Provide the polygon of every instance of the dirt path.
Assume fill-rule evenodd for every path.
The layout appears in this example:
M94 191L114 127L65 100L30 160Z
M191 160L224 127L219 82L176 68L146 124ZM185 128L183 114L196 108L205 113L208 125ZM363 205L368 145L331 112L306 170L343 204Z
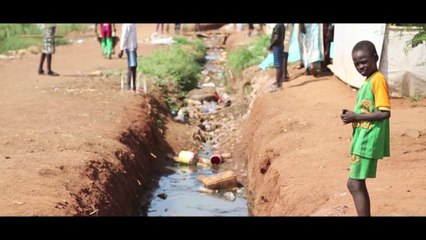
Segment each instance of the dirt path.
M290 69L291 81L285 85L284 90L272 94L267 91L275 77L275 69L261 71L255 66L244 71L242 78L238 79L239 91L246 89L254 89L251 93L252 102L248 114L234 123L238 128L224 144L235 157L233 170L239 172L247 166L248 173L243 173L239 179L247 179L251 206L253 215L270 216L356 216L352 198L346 187L348 174L351 127L342 125L339 115L342 108L352 109L356 101L357 91L349 87L334 76L325 76L318 78L303 75L303 69ZM416 102L409 99L391 99L392 108L391 123L391 157L379 161L377 178L366 180L372 204L372 216L426 216L426 98ZM227 44L228 50L253 40L244 36L244 31L230 35Z
M83 40L82 44L73 44L59 47L53 56L52 69L62 75L58 77L40 76L37 73L40 55L27 54L20 60L0 61L1 80L0 97L0 108L2 112L0 119L0 181L0 215L22 216L35 215L73 215L84 210L78 208L83 200L75 195L86 188L86 195L90 196L94 187L94 182L106 181L98 178L102 171L124 172L111 166L117 165L116 151L129 149L119 140L124 132L136 127L144 128L143 123L147 121L147 102L140 96L120 91L120 81L119 72L127 69L126 58L118 59L115 54L112 60L104 59L101 54L101 48L92 32L76 34L74 38ZM138 25L139 55L145 55L157 47L142 43L154 32L155 25ZM120 24L117 23L118 33L121 33ZM100 210L93 206L93 214ZM87 168L92 165L90 173ZM118 54L119 47L115 47Z
M336 216L343 215L356 215L351 195L346 188L349 163L348 153L350 148L351 127L342 125L339 115L342 108L352 108L356 100L357 92L333 76L315 78L311 76L303 76L302 71L293 69L291 73L297 77L284 86L284 90L276 93L266 93L267 88L274 80L274 69L254 75L254 87L258 92L249 119L242 132L243 139L248 139L241 147L248 150L248 167L249 191L252 195L253 214L258 215ZM379 161L377 178L366 180L371 199L373 215L406 216L426 215L426 157L426 99L416 102L400 99L392 99L391 134L391 157ZM411 133L420 133L421 137L405 136Z

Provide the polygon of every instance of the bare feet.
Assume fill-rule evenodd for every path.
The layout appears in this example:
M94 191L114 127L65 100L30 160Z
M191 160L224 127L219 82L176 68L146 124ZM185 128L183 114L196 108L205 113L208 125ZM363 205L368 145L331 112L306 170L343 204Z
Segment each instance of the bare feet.
M282 85L278 86L277 85L275 82L271 87L270 86L269 92L275 92L283 89Z
M283 82L285 82L289 81L289 75L288 74L283 78Z

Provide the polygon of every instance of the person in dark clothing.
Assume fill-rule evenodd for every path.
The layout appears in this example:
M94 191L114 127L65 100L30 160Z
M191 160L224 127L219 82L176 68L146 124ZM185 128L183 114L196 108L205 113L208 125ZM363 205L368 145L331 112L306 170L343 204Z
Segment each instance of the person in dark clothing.
M180 34L181 23L175 23L175 34Z
M324 71L330 71L327 67L327 65L331 64L330 50L331 46L331 42L335 41L334 40L334 24L326 23L324 24L323 25L323 29L324 49L324 58L322 68L321 70Z
M283 75L283 71L284 49L284 39L285 27L283 23L279 23L275 25L275 26L272 33L270 45L269 44L268 50L273 52L274 58L274 66L276 69L276 81L273 86L272 85L271 91L277 91L278 89L282 89Z
M254 29L254 24L253 23L249 23L248 26L248 32L247 36L250 37L251 36Z

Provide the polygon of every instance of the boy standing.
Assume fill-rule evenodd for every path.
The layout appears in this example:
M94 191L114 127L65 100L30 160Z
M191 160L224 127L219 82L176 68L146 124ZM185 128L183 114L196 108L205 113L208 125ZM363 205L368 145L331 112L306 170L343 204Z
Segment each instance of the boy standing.
M121 51L118 55L119 58L121 58L124 50L126 51L128 67L128 82L127 80L128 86L128 90L131 90L131 86L133 86L133 91L136 91L136 80L137 58L137 47L138 47L136 31L136 24L122 24L122 32L120 46ZM131 85L131 81L132 83L134 85Z
M270 92L277 91L278 89L282 89L283 75L283 70L284 48L284 35L285 29L284 24L280 23L277 23L273 29L270 45L269 44L268 50L273 52L274 60L274 66L276 69L276 81L272 87Z
M366 78L358 93L358 96L354 112L344 109L340 117L345 124L352 123L353 131L351 150L351 162L348 182L347 186L353 198L358 216L370 216L370 200L365 181L368 178L376 178L377 160L390 155L389 120L391 107L389 98L388 87L383 74L379 72L377 66L378 56L374 44L369 41L360 41L354 47L352 51L352 58L357 71Z
M288 24L287 24L285 28L284 43L284 48L283 67L283 75L284 81L288 81L289 80L288 67L288 61L289 49L293 31L293 25L295 24L290 23Z

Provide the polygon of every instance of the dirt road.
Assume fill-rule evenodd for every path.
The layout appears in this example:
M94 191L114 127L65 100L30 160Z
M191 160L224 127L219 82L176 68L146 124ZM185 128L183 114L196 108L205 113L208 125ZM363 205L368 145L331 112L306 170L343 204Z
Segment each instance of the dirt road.
M250 139L244 142L242 149L247 149L249 190L255 215L281 216L285 215L308 216L356 216L352 198L346 187L349 167L349 152L352 129L350 125L343 126L339 116L342 108L352 109L356 101L357 91L349 87L334 76L315 77L303 75L301 70L292 69L291 75L297 76L284 86L284 90L274 93L267 93L267 88L272 84L274 71L262 72L254 75L255 82L254 87L258 93L246 125L241 132L243 139ZM379 161L377 178L367 180L367 186L370 194L373 216L419 216L426 215L426 99L417 102L407 99L392 99L391 134L391 157Z
M102 57L100 44L96 41L94 32L76 33L73 37L81 43L57 47L52 63L53 70L61 74L58 78L37 74L40 55L27 54L20 60L0 61L1 82L0 95L0 108L2 112L0 119L0 196L0 215L12 216L96 214L100 211L95 205L90 209L82 209L83 205L96 202L96 200L83 199L83 195L92 198L101 197L101 193L95 195L95 190L101 192L100 186L108 180L102 178L102 171L115 173L126 171L115 167L120 158L115 156L120 150L129 152L129 147L121 141L126 132L133 128L145 128L149 118L146 100L140 96L120 91L120 73L127 70L126 58L118 59L115 54L111 60ZM157 47L143 43L154 31L155 25L138 25L139 55L147 54ZM117 24L118 33L122 32Z

